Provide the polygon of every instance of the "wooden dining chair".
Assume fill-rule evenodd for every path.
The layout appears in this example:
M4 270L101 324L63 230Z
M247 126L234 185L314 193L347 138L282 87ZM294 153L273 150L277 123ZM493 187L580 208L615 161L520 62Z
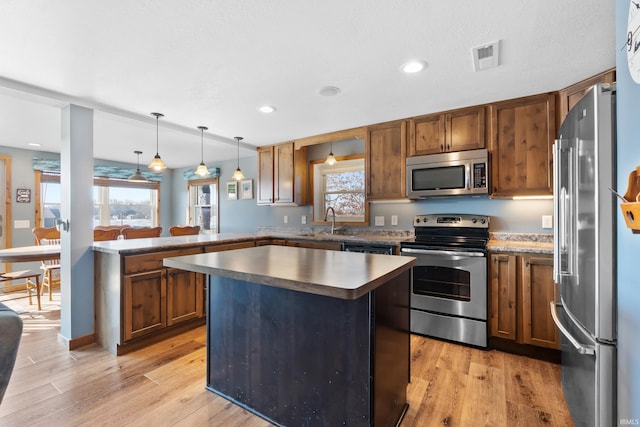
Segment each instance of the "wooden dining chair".
M121 231L125 239L147 238L154 237L159 237L162 231L162 227L142 227L138 228L127 228Z
M93 234L94 232L94 242L98 241L102 241L117 240L120 235L120 229L102 230L95 228Z
M49 294L49 300L52 301L52 290L54 286L60 287L60 260L57 259L41 261L41 268L43 271L43 277L40 289L43 294L44 288L47 287ZM56 227L44 228L46 227L36 227L32 229L37 245L56 244L60 244L60 233Z
M186 225L182 226L174 226L170 227L169 232L171 236L195 235L199 234L200 230L200 226L197 226Z

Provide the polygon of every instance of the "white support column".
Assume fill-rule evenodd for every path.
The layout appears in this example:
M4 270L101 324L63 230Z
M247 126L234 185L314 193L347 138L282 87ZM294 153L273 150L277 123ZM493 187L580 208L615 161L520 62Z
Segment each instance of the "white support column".
M59 336L71 349L94 341L94 318L93 253L91 248L93 240L93 110L72 104L65 107L62 112L61 182L61 216L64 222L68 220L68 229L61 232L61 328Z

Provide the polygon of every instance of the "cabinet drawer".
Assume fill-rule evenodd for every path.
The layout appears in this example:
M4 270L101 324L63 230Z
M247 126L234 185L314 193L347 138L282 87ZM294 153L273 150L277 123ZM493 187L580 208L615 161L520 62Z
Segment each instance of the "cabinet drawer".
M188 248L190 249L185 249L150 253L146 254L126 256L124 262L124 274L131 274L156 270L163 268L163 259L165 258L186 255L198 254L202 252L201 248Z
M225 251L229 250L247 248L255 246L255 241L247 241L245 242L232 243L228 244L214 245L205 247L205 252L214 252Z

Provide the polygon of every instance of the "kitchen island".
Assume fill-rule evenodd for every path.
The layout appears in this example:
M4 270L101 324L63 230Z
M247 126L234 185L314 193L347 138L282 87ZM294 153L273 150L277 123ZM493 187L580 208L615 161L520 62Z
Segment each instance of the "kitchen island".
M410 276L414 258L408 257L342 252L279 246L262 246L221 252L164 258L164 266L208 275L207 317L207 388L277 425L365 425L396 426L406 410L406 388L409 381L409 308Z

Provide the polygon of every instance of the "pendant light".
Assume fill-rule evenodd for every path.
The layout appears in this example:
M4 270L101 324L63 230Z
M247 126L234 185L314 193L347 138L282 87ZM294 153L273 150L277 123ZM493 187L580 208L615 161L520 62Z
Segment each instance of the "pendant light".
M330 152L325 161L326 164L330 165L334 165L337 161L332 151L332 142L330 142Z
M194 173L202 177L209 175L210 173L205 164L203 160L203 134L205 130L208 130L208 128L204 126L198 126L197 128L201 130L201 161L197 168L195 169Z
M147 166L156 172L160 172L167 168L167 167L160 157L158 147L158 122L160 117L164 117L164 115L160 113L152 113L150 114L156 117L156 154L151 163Z
M128 181L135 182L146 182L148 181L146 177L141 173L139 159L142 152L137 150L133 152L137 155L137 168L135 173L128 177Z
M239 146L240 140L244 139L241 137L235 137L233 138L237 140L237 154L238 152L237 159L237 168L234 173L232 177L234 179L237 181L243 180L245 178L239 166Z

